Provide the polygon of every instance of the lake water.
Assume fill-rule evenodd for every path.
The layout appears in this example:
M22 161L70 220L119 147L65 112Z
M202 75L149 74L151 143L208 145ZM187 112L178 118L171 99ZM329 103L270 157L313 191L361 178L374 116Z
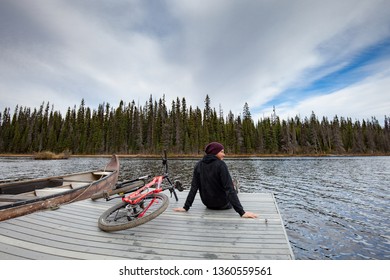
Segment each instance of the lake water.
M225 159L232 176L239 180L242 192L274 192L296 259L390 259L390 157L337 157L305 158L261 158ZM0 161L0 181L27 178L51 176L101 168L108 162L108 158L71 158L67 160L37 161L30 158L11 158L2 157ZM155 175L161 172L161 159L139 159L121 158L121 167L120 180L132 178L148 174ZM171 177L182 181L185 186L189 187L193 168L198 159L169 159L169 165Z

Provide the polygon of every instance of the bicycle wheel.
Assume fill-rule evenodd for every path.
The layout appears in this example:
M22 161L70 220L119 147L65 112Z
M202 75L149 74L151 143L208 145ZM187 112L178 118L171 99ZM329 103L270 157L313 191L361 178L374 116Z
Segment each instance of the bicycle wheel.
M106 231L115 231L122 230L135 227L139 225L143 224L155 218L164 212L168 206L169 202L169 198L165 194L159 193L160 194L149 195L139 204L133 205L123 202L113 206L104 212L100 217L98 221L98 225L101 230ZM145 208L147 209L143 216L139 218L139 214L143 212Z

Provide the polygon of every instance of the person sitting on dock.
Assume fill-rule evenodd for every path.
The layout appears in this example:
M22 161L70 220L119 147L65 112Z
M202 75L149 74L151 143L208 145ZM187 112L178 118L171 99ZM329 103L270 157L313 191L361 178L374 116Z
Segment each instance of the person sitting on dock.
M206 155L196 165L194 169L191 187L183 208L174 208L174 211L181 212L185 212L189 210L195 198L198 189L203 203L207 208L215 210L234 209L242 218L257 218L257 214L250 212L246 212L241 204L227 166L223 160L225 155L223 145L217 142L211 142L206 146L205 151Z

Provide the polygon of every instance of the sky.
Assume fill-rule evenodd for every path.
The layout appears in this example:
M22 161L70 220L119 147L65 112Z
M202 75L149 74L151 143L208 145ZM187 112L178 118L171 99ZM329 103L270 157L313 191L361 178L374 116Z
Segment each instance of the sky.
M230 110L235 115L242 114L246 102L254 120L271 116L273 109L280 118L309 117L314 112L319 119L326 117L332 120L335 115L359 120L375 118L383 125L384 116L390 116L390 0L384 0L256 0L154 0L0 0L0 110L9 107L12 111L16 105L33 108L48 102L64 114L69 107L79 106L82 98L90 109L97 109L99 104L108 103L115 109L122 99L126 104L133 101L142 106L152 97L156 100L164 97L168 106L173 100L185 98L188 106L204 108L206 94L210 97L212 108L221 109L226 117Z

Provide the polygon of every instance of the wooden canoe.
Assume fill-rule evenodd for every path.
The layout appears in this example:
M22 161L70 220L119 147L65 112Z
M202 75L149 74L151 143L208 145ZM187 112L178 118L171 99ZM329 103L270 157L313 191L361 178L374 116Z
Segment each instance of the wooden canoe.
M93 194L114 188L118 180L119 170L119 160L117 156L113 155L109 163L103 169L99 170L70 174L62 176L51 177L0 184L0 221L1 221L28 214L37 211L47 209L55 209L60 205L89 198Z

